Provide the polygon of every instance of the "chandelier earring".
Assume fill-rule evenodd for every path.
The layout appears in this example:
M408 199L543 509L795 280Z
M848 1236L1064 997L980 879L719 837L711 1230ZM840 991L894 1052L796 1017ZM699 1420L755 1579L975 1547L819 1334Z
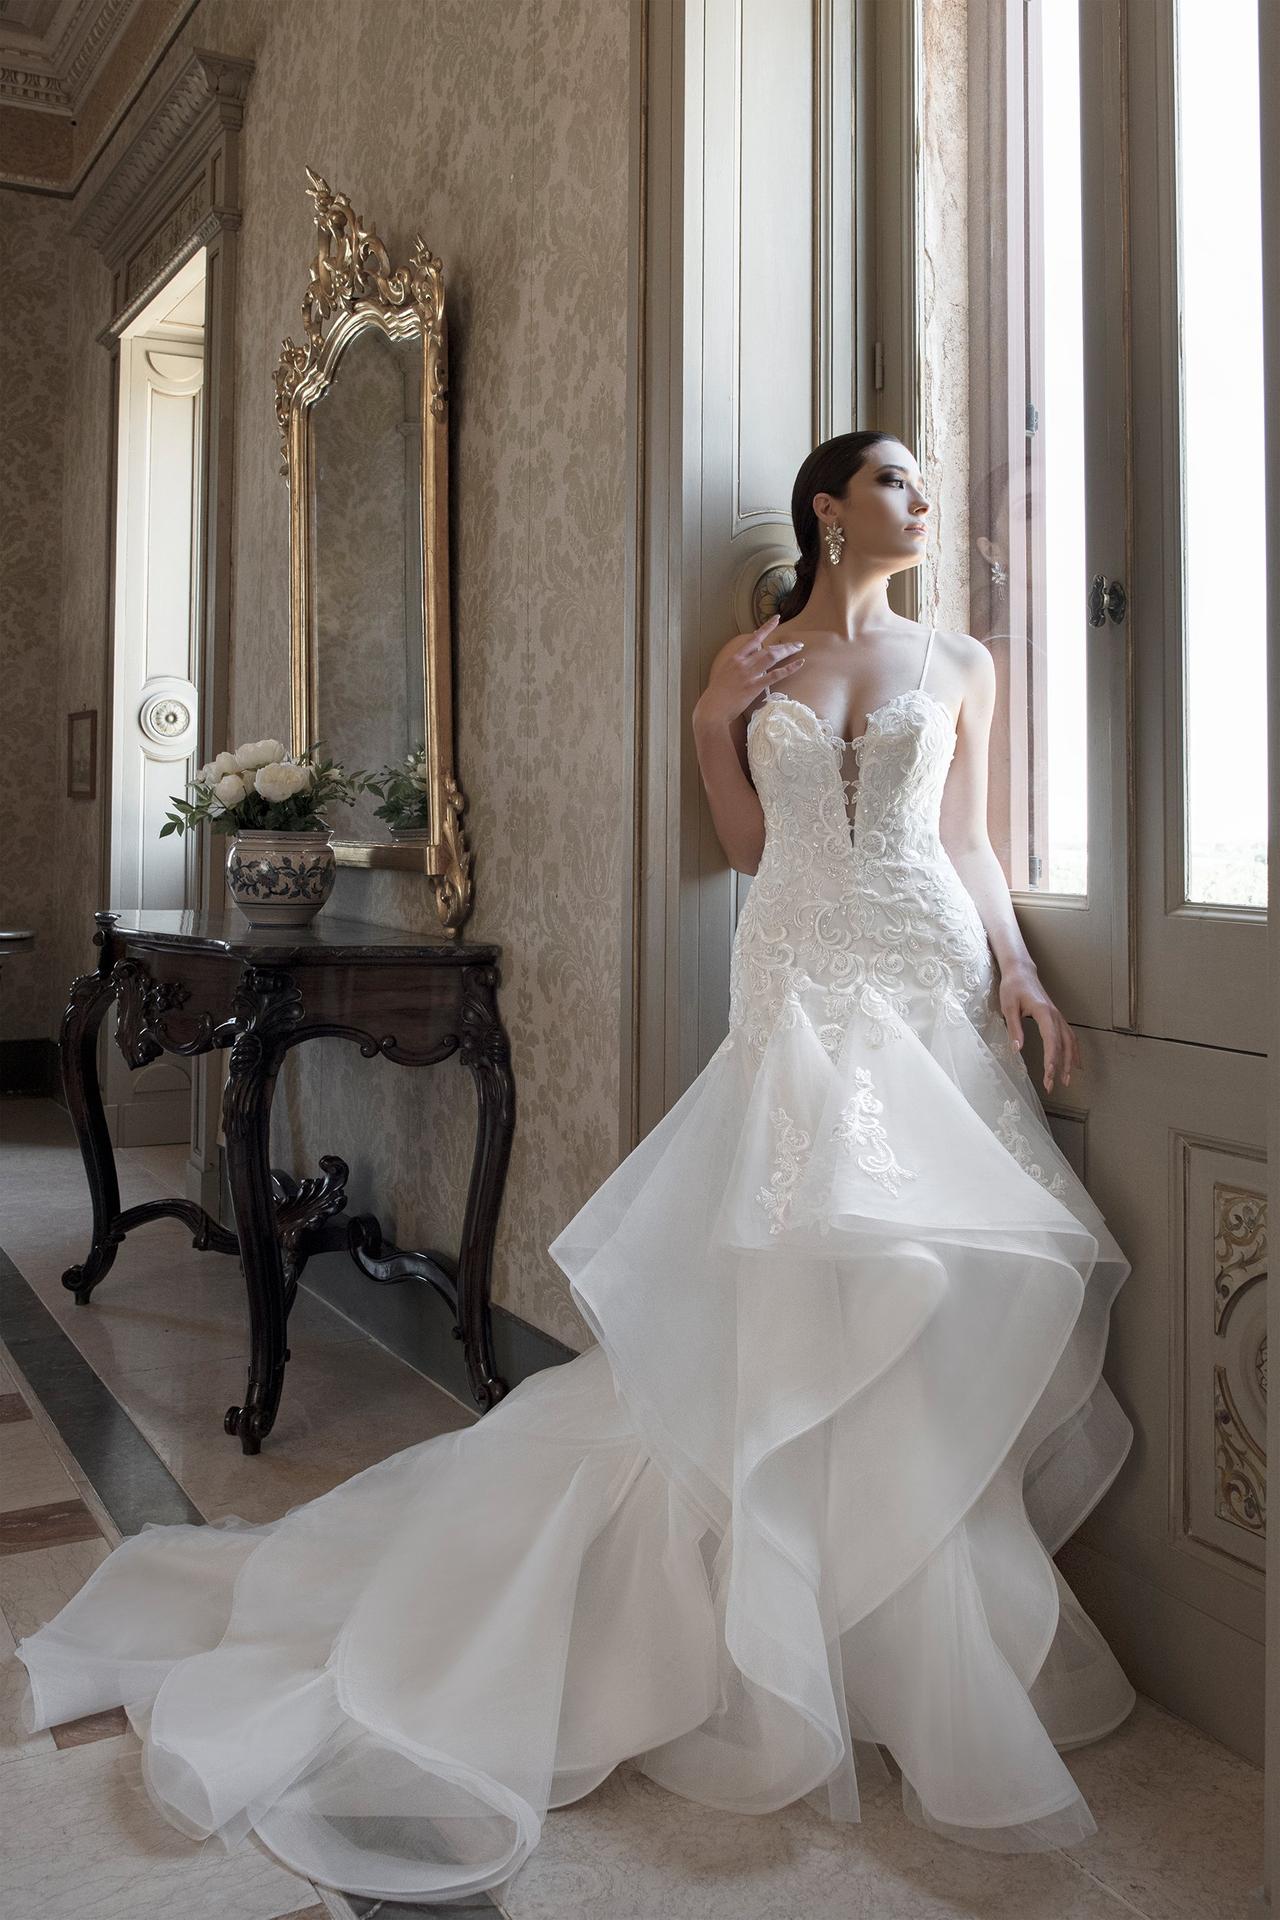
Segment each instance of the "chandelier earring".
M823 530L829 559L833 565L839 564L846 536L843 527L836 523L828 523Z

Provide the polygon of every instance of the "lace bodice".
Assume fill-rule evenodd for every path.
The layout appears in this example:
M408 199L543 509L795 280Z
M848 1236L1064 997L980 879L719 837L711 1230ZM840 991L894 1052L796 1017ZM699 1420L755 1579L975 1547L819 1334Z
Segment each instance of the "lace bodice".
M790 991L811 985L828 990L823 1041L835 1053L854 1008L870 1019L874 1043L881 1044L904 1019L917 1029L939 1017L990 1025L997 971L981 920L943 846L939 829L941 799L957 736L949 707L920 686L896 695L869 714L864 734L846 742L808 705L772 688L748 724L748 761L766 820L765 848L734 935L730 984L730 1034L741 1028L758 1054Z

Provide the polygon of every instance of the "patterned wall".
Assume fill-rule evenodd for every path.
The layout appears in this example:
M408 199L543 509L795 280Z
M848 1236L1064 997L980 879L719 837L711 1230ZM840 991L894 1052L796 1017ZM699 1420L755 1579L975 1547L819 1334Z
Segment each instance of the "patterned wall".
M34 929L38 944L5 960L0 993L0 1040L37 1039L49 1032L57 1000L50 946L56 880L48 829L65 786L64 717L59 705L57 680L66 328L63 280L68 215L65 203L33 194L0 190L0 256L7 262L6 309L0 342L0 661L5 747L0 763L0 927Z
M116 134L85 189L90 192L196 45L256 60L245 125L234 476L233 740L288 728L287 488L279 473L271 378L283 334L294 333L313 239L304 164L347 192L399 253L419 229L445 262L451 310L453 568L459 774L467 793L478 905L467 934L504 947L502 1005L513 1047L519 1117L494 1265L494 1299L579 1349L589 1339L546 1246L616 1161L621 949L625 447L628 37L627 0L275 0L203 0ZM327 1151L350 1160L352 1210L373 1206L403 1245L456 1245L470 1161L474 1100L469 1076L454 1063L415 1074L325 1040L290 1061L276 1095L274 1155L303 1174ZM68 440L67 524L92 529L107 500L106 356L92 338L107 316L102 269L78 244L72 248L72 412ZM72 683L102 674L103 546L83 537L66 556L63 644ZM426 883L403 873L342 871L331 910L410 928L436 926ZM66 981L89 961L95 863L84 861L84 823L64 815L65 907L57 975Z

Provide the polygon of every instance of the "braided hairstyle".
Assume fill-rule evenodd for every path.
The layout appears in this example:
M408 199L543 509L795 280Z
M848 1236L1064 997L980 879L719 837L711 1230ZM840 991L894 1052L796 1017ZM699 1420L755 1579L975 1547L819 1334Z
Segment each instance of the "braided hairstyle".
M794 586L780 599L777 610L782 621L790 620L802 610L812 591L820 558L821 525L813 506L814 495L823 491L839 499L852 475L860 469L871 445L899 438L885 430L861 430L833 437L814 448L801 466L792 491L791 514L795 536L800 552Z

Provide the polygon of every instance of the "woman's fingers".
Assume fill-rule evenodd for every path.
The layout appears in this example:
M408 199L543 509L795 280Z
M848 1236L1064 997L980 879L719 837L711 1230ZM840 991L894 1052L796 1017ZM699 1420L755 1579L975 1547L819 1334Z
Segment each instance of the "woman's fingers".
M754 631L739 652L745 657L763 648L768 636L776 626L780 618L780 614L775 614Z

